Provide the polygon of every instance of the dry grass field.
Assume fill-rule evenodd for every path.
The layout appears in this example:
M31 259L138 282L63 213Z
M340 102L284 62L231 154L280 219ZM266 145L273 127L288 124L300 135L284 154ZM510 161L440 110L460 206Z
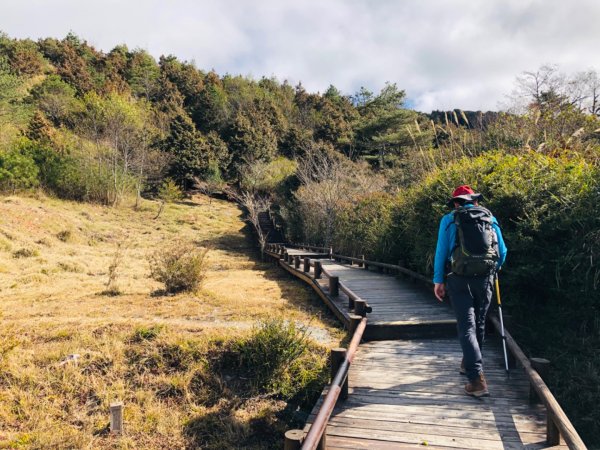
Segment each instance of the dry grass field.
M13 196L0 198L0 448L272 448L289 417L288 399L301 403L307 385L315 390L322 374L326 346L337 345L343 336L312 293L270 263L260 263L238 207L228 202L198 196L181 203L167 205L161 217L154 220L158 204L147 200L137 211L127 205L116 208L62 201L40 195L36 197ZM284 324L306 325L314 338L290 370L277 373L278 382L246 378L235 370L245 367L244 356L256 338L262 320L282 319ZM190 242L209 248L206 280L197 293L163 294L160 284L149 277L148 256L169 242ZM125 434L119 437L108 434L109 406L112 401L125 402ZM107 290L110 264L115 267L111 290Z

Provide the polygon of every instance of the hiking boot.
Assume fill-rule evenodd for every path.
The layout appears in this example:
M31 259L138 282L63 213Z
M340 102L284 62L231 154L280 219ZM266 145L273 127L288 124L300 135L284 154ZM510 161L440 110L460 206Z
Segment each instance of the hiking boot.
M459 373L462 375L466 375L465 363L464 362L464 356L461 361L461 363Z
M472 396L477 397L488 396L489 392L487 387L487 383L482 372L480 375L475 379L468 382L465 386L465 393Z

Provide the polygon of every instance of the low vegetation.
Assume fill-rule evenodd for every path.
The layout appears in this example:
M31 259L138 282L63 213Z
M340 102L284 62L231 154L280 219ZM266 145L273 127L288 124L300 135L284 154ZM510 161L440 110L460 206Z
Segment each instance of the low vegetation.
M0 253L0 273L7 282L1 286L0 361L0 448L230 448L243 445L247 448L279 448L283 431L300 423L324 384L327 347L338 344L343 334L323 312L317 299L300 284L292 281L272 265L261 263L252 241L247 238L240 212L232 203L198 196L183 203L171 203L158 220L153 220L159 202L142 201L136 210L132 203L115 208L68 202L46 197L11 196L0 199L2 249ZM194 251L209 246L213 249L203 256L204 281L194 292L181 291L165 296L163 283L152 279L148 256L170 242L186 242L185 247ZM125 404L125 435L116 438L108 433L110 403L119 400ZM13 251L37 248L37 253L14 259Z
M184 291L195 292L199 289L206 276L206 257L209 249L203 248L198 249L194 244L176 241L156 250L149 258L151 278L164 284L166 293L176 293Z

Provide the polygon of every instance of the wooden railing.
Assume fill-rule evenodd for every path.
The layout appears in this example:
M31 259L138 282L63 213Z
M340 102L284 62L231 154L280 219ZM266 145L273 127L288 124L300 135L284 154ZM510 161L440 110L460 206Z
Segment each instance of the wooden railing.
M286 433L285 450L325 448L325 429L334 406L344 388L342 383L347 383L347 373L356 349L351 349L355 340L357 347L366 326L366 313L371 311L370 307L338 279L322 268L321 262L317 259L304 258L304 272L310 272L310 267L314 267L314 278L319 279L323 273L329 278L329 292L338 295L339 289L349 297L349 306L353 307L357 315L363 316L357 326L351 328L354 332L351 344L331 383L329 391L309 432L305 439L303 430L291 430ZM546 436L548 445L559 445L562 437L570 450L588 450L567 416L544 381L549 362L538 358L528 358L520 348L508 331L504 329L505 339L512 363L517 362L523 367L530 384L530 402L543 402L547 411L547 421ZM270 250L298 269L300 265L300 257L290 255L285 252L285 246L290 247L327 252L317 255L355 264L368 270L373 267L404 274L431 287L433 283L429 278L401 266L342 255L335 254L330 248L302 245L287 245L274 244ZM501 325L498 317L490 316L491 321L498 334L501 335ZM340 361L340 357L334 357L334 350L340 352L335 348L332 352L332 371L336 361ZM314 427L314 435L319 435L308 440ZM355 332L360 328L360 336ZM332 399L325 403L331 394ZM346 374L340 374L343 368ZM320 422L316 428L318 418Z

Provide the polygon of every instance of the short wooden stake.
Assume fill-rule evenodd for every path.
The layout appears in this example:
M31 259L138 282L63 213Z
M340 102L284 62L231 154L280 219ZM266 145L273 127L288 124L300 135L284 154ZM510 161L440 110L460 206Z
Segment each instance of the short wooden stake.
M354 298L352 296L348 296L348 309L349 311L354 310L355 306Z
M536 370L544 382L546 382L550 363L547 359L539 358L530 358L530 362L533 369ZM535 391L533 385L530 385L529 398L530 403L540 403L539 397Z
M292 430L288 430L285 434L284 446L284 450L300 450L304 439L304 430L294 429Z
M337 276L330 276L329 279L329 295L333 297L335 297L339 296L339 277Z
M110 403L110 431L115 434L123 434L123 403L121 402Z
M347 350L343 348L333 348L330 353L331 375L331 380L334 379L341 365L346 358ZM344 400L348 398L348 378L347 376L341 388L340 397Z
M305 256L304 261L303 271L306 273L310 272L310 258L306 257Z
M360 261L357 263L358 267L363 267L364 263L364 255L365 254L361 255L361 261Z
M300 265L300 256L296 255L294 258L294 267L295 269L299 269Z
M322 274L322 265L321 261L317 260L314 263L314 278L316 279L320 279Z
M349 330L352 334L356 330L362 319L362 317L358 315L354 314L349 314L350 323L349 324Z

